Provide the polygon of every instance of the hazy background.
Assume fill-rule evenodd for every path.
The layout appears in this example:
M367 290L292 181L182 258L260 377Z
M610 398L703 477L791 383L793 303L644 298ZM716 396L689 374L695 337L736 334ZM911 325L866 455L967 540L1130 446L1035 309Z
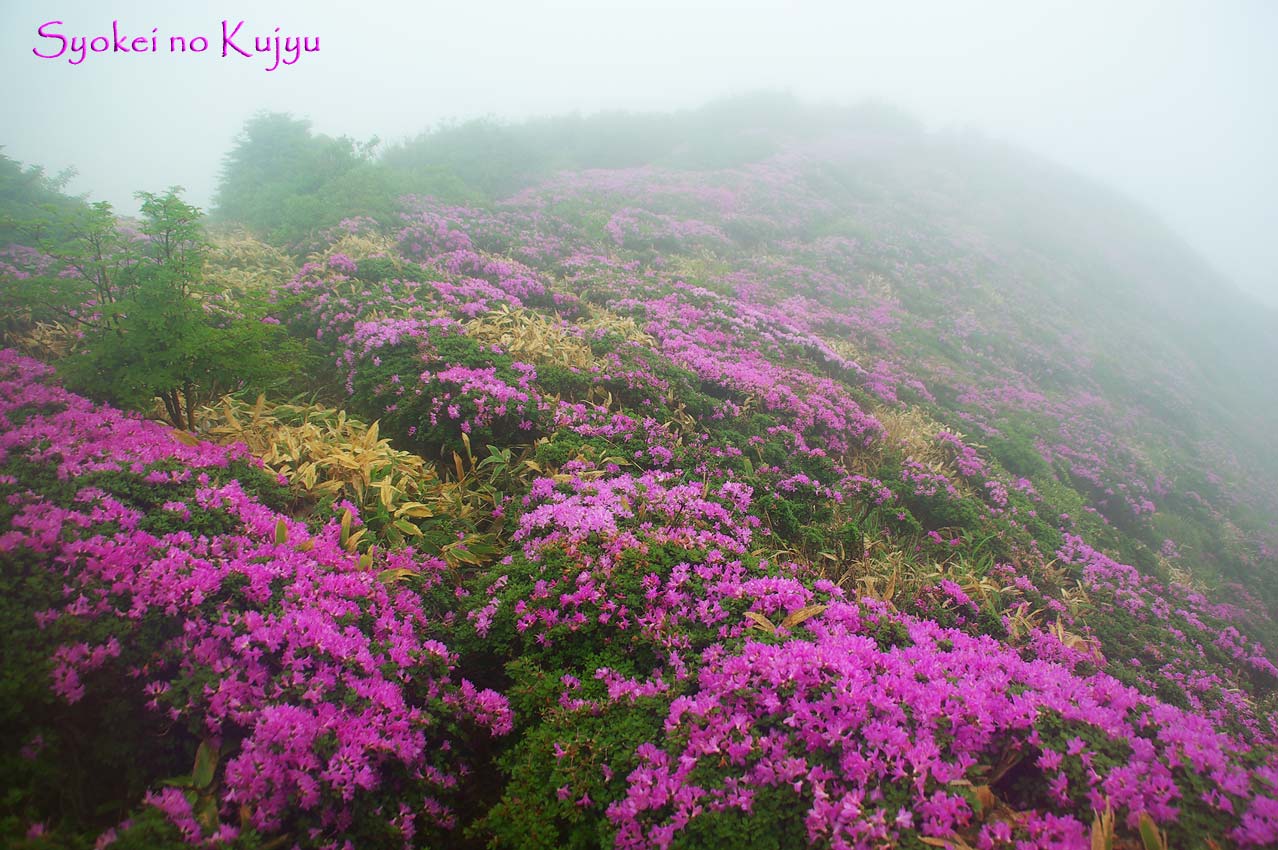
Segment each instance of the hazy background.
M1278 2L1087 2L1055 0L988 2L763 2L718 0L386 2L42 2L3 0L0 10L0 84L5 117L0 139L8 156L55 171L74 165L81 174L69 187L133 210L132 191L181 184L201 206L211 202L220 162L246 117L263 108L309 117L320 132L396 141L445 120L494 115L510 118L601 109L665 110L696 106L716 96L766 88L842 104L872 97L900 106L932 128L973 130L1027 148L1109 183L1155 211L1240 287L1278 306L1278 50ZM54 44L35 35L42 22L62 19L67 34L109 34L113 17L132 38L158 28L163 49L170 34L205 35L212 44L205 55L91 54L81 66L35 58L31 49ZM262 59L220 58L221 20L246 20L239 42L274 33L320 36L322 52L303 55L299 64L266 74Z

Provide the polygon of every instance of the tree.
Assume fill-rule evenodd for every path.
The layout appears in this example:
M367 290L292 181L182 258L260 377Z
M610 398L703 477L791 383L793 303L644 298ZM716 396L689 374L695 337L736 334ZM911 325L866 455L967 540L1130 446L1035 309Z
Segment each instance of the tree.
M84 205L82 200L65 195L66 186L75 175L75 169L69 168L54 176L46 175L43 169L37 166L27 166L0 153L0 246L17 240L19 234L17 223L29 219L42 207L51 206L64 211Z
M295 246L349 216L367 215L390 221L397 209L396 198L402 191L388 172L375 160L376 138L361 143L344 136L336 138L313 132L309 121L277 113L262 113L249 120L224 162L214 212L216 219L239 222L270 241Z
M38 275L8 282L4 299L10 309L23 309L34 318L76 323L85 336L78 352L59 365L69 386L114 404L142 409L158 397L175 427L193 429L195 407L214 396L246 384L259 385L271 379L272 348L282 342L279 327L262 322L269 305L245 295L233 301L204 284L203 273L208 248L200 210L182 201L179 186L160 194L141 192L141 219L136 230L116 219L109 204L99 203L74 214L57 229L70 235L67 239L41 242L41 251L53 261Z

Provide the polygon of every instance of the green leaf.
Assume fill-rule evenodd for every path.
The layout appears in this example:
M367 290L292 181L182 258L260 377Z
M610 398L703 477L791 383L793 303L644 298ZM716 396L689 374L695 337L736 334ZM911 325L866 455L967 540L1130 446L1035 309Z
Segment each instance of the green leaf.
M341 530L339 544L345 548L350 537L352 521L352 515L350 509L345 509L341 515L340 524Z
M204 739L197 749L191 780L193 786L198 789L203 789L208 787L212 784L220 756L219 750L211 745L208 739Z
M420 528L404 519L400 519L393 522L393 526L404 534L415 537L420 537L423 533Z
M171 777L161 780L161 784L166 786L187 789L193 787L193 779L190 774Z
M418 575L415 571L405 568L388 568L379 572L378 579L385 584L391 584L412 578Z
M1167 841L1148 813L1142 812L1140 816L1139 831L1145 850L1167 850Z

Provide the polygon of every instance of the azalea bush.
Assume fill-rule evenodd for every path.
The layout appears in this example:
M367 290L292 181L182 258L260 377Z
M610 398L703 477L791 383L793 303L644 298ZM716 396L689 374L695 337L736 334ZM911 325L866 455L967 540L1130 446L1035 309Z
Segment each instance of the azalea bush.
M349 380L353 401L362 408L381 411L382 422L408 442L421 448L423 454L462 449L462 436L480 445L499 444L535 436L539 397L532 385L536 376L535 367L482 347L456 326L443 322L427 324L369 322L357 324L353 336L361 356L353 361Z
M922 846L921 839L965 841L976 847L1086 845L1095 813L1111 809L1133 831L1145 817L1186 839L1206 831L1252 845L1272 840L1276 758L1255 714L1235 702L1234 724L1212 722L1094 672L1099 655L1072 651L1045 633L1046 647L1019 652L991 638L937 625L975 620L980 610L954 582L942 582L933 605L917 604L924 616L903 617L881 603L850 604L842 590L793 566L765 564L746 554L753 534L749 488L726 483L714 497L694 487L680 493L652 474L640 483L631 478L535 482L516 536L523 554L510 559L471 619L479 633L502 644L515 640L512 692L536 720L505 763L511 777L505 797L484 822L503 846L592 846L604 834L619 847L713 846L750 840L769 846Z
M3 469L39 462L55 474L47 487L25 472L22 485L11 472L4 474L7 521L0 545L7 576L24 564L28 582L12 585L20 600L5 628L21 629L49 653L42 662L20 655L5 675L47 680L54 696L71 708L88 699L109 717L128 707L151 719L129 719L149 732L127 740L133 760L167 766L176 780L158 776L137 805L157 807L187 841L234 841L240 835L284 836L308 846L341 846L353 835L414 845L456 825L456 801L464 796L470 746L511 730L507 700L457 675L457 658L441 640L451 616L430 602L446 564L404 549L378 556L356 552L349 541L353 511L313 531L255 498L236 475L253 480L233 465L244 450L176 441L167 429L102 409L47 383L48 368L6 352L0 367L0 415L5 423ZM10 719L26 728L8 730L30 745L31 758L76 758L77 714L60 710ZM132 493L143 485L163 504L136 505ZM97 782L112 763L103 760L83 782ZM98 812L64 811L61 815L93 821ZM35 705L48 704L37 687ZM34 614L37 631L23 625Z
M449 135L386 158L411 189L432 149L502 197L469 206L476 194L341 199L343 186L373 192L387 174L365 146L313 136L298 122L259 118L233 156L223 208L289 245L225 238L209 264L192 220L185 277L158 273L154 239L99 209L94 220L111 247L99 260L120 299L89 298L65 252L12 245L0 252L0 288L27 297L6 320L4 337L51 362L0 353L0 622L12 638L0 658L0 836L16 846L771 848L1265 847L1278 843L1278 543L1268 520L1278 508L1255 434L1202 410L1226 410L1151 324L1096 315L1033 250L1010 241L985 200L938 206L937 198L967 197L941 167L916 184L892 160L929 143L882 124L854 145L730 144L731 157L679 153L554 174L546 160L496 162L485 179L453 144L468 137L510 154L499 134ZM102 339L81 323L165 322L168 309L206 355L252 322L251 369L197 379L168 426L81 397L76 366ZM179 361L139 347L142 366L117 370L139 382ZM1115 360L1108 346L1129 331L1160 358ZM218 388L236 392L191 418L185 402ZM274 150L301 160L255 180ZM286 350L306 353L297 370L277 365ZM282 392L258 399L257 384L279 379Z

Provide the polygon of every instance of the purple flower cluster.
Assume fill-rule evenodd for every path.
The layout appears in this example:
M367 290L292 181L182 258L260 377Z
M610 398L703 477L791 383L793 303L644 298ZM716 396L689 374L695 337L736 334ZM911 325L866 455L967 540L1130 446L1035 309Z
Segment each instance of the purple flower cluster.
M170 473L148 470L162 460L179 465L178 477L194 477L194 507L226 516L235 530L211 535L183 530L160 534L142 530L143 515L97 489L82 487L69 508L13 482L5 487L14 518L0 540L0 552L26 557L62 576L63 603L34 615L43 623L78 621L103 624L110 636L100 644L74 643L55 649L52 689L74 703L108 671L148 695L150 706L224 753L218 808L227 817L243 807L252 825L262 833L302 830L307 846L338 846L360 818L397 818L407 846L415 832L454 826L453 802L469 769L457 746L469 735L503 735L511 730L512 716L503 696L477 688L457 673L457 657L432 636L449 623L427 609L420 588L438 583L445 562L405 549L369 557L344 547L336 520L317 532L254 501L235 480L217 485L203 469L226 464L237 450L178 442L163 428L89 403L44 382L48 368L4 351L0 356L0 410L4 458L20 457L52 465L66 481L106 468L171 482ZM191 840L204 837L184 798L167 789L151 798ZM418 589L381 580L385 572L415 575Z
M1143 696L1106 676L1079 677L1048 661L1027 660L989 640L906 617L909 645L883 649L872 636L885 614L839 602L805 623L811 639L746 642L739 651L707 650L694 693L671 702L664 741L641 745L639 766L625 778L625 795L607 809L622 848L665 848L695 819L732 808L749 814L764 796L782 796L803 811L808 838L815 847L872 848L894 845L908 835L947 838L966 833L977 847L1086 847L1089 823L1070 812L1113 806L1133 828L1142 812L1167 823L1191 802L1239 817L1231 837L1243 846L1264 846L1278 840L1274 756L1258 769L1247 767L1250 742L1217 732L1199 717ZM989 819L971 789L986 782L995 796L1005 792L992 768L1013 761L1032 765L1043 786L1037 797L1006 818ZM1208 784L1202 800L1186 801L1175 779L1187 768Z

